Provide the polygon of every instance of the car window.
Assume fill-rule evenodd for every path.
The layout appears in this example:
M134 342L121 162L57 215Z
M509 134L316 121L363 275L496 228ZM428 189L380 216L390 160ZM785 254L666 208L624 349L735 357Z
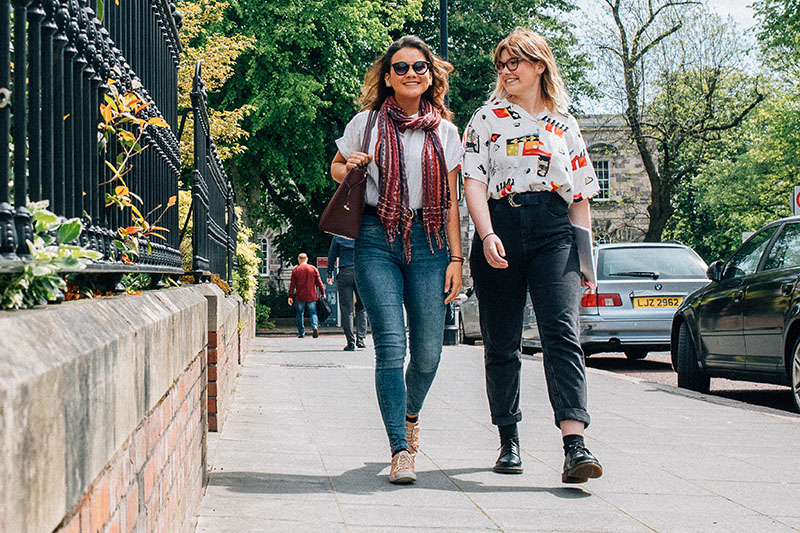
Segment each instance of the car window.
M598 278L606 280L637 279L647 278L656 279L705 279L706 266L700 258L689 249L675 246L663 247L647 246L600 249L598 253Z
M723 274L723 279L728 279L745 276L755 273L764 250L778 227L776 226L768 229L756 234L743 244L730 260L726 263Z
M784 228L777 238L767 258L764 270L786 268L800 265L800 224L795 223L785 225Z

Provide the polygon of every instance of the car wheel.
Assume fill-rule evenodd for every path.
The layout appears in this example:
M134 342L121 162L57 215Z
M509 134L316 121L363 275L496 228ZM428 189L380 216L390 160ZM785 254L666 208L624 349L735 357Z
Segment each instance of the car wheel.
M648 354L648 350L641 348L628 348L624 350L625 356L630 360L640 360L645 358Z
M790 375L792 391L792 396L796 412L800 412L800 338L798 338L795 343L793 351L792 359L790 362Z
M703 372L699 367L695 348L690 335L688 326L684 321L680 327L678 339L677 358L678 387L684 388L698 392L707 393L710 387L710 377Z

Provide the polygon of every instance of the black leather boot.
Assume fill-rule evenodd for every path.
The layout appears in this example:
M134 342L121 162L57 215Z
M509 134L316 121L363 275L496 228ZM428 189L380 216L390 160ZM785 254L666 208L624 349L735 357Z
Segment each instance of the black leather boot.
M603 470L599 462L591 452L582 445L578 444L567 446L565 453L565 460L562 478L562 483L584 483L590 478L598 478L602 476Z
M493 468L493 472L508 474L521 474L523 470L520 454L519 437L510 437L508 438L501 438L501 445L500 454Z

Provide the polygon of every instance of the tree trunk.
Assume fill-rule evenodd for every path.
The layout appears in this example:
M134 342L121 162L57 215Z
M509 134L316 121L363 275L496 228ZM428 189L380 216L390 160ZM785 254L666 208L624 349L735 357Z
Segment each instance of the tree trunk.
M645 242L661 242L663 231L667 222L672 215L674 210L670 200L671 196L671 188L667 183L651 181L651 203L647 209L649 216L649 223L644 239Z

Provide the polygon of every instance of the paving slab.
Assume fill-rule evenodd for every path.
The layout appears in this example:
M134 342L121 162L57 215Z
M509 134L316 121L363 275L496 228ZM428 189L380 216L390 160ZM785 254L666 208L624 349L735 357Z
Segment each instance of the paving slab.
M416 462L418 482L400 487L387 482L390 454L374 390L374 355L369 338L366 349L343 353L343 335L321 335L318 339L274 336L256 338L239 375L224 431L209 436L209 482L197 518L196 532L298 531L365 532L421 531L586 532L686 532L703 531L781 532L800 531L800 455L795 452L800 441L800 416L702 395L588 368L589 408L593 419L586 436L587 445L604 465L605 476L577 487L560 483L563 454L547 396L541 356L524 356L520 431L524 474L502 476L491 471L500 443L490 422L483 370L483 352L480 346L445 346L438 374L421 413L421 450Z

